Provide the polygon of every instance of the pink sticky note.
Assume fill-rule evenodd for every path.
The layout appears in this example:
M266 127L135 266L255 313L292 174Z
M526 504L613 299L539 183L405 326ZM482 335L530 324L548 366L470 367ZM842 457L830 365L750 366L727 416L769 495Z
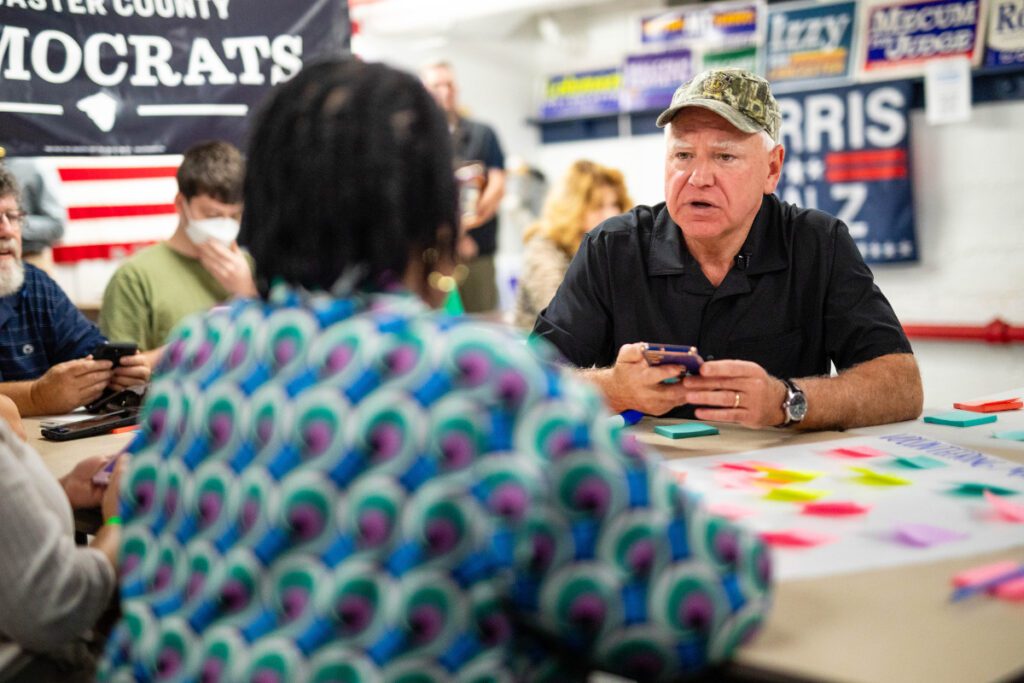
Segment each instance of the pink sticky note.
M1024 505L1013 502L1001 496L993 494L990 490L987 489L982 493L994 511L997 517L1006 521L1017 523L1024 523Z
M746 461L744 462L731 462L721 463L716 466L721 469L731 470L735 470L753 473L757 473L764 469L779 469L779 465L757 461Z
M855 447L845 447L837 448L827 451L826 455L832 455L840 457L853 458L866 458L884 456L889 455L880 450L865 446L857 446Z
M735 470L722 470L713 472L713 479L716 486L729 489L761 489L759 480L750 472Z
M805 504L803 508L803 513L808 515L827 516L833 517L858 515L866 513L870 508L853 502L843 501L823 501L821 502L813 502Z
M963 539L967 537L967 534L926 524L903 524L896 527L894 534L894 539L909 546L926 548L931 546Z
M1009 601L1024 601L1024 577L1003 582L990 591L996 598Z
M974 567L955 574L952 579L953 585L958 588L980 584L1004 575L1014 570L1019 566L1018 563L1012 560L1008 560Z
M725 502L708 503L708 511L713 515L725 518L732 521L755 514L753 510L737 505Z
M802 530L763 531L760 536L768 545L789 548L807 548L831 542L835 540L834 536Z

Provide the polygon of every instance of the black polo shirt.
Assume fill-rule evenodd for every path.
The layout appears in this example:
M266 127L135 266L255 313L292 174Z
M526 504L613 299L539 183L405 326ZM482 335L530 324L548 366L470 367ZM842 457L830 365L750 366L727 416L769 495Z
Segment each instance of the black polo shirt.
M704 359L740 359L756 362L777 378L828 375L831 361L839 371L882 355L911 352L911 347L894 313L841 221L820 211L798 208L767 194L735 264L717 288L711 285L686 247L681 232L662 203L653 207L639 206L628 213L607 220L585 238L550 306L539 315L533 333L551 341L571 363L579 367L612 366L621 345L641 341L696 345Z

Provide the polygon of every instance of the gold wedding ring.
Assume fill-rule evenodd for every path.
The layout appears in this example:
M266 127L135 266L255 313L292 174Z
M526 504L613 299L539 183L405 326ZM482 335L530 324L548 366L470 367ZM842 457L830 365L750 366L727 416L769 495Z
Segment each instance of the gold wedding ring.
M736 409L740 407L741 399L741 395L739 392L735 392L735 395L733 409Z

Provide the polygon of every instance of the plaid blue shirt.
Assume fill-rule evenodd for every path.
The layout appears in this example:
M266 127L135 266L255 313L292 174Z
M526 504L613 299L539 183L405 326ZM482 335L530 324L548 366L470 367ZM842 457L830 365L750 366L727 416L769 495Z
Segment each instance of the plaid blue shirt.
M29 264L25 264L25 281L21 289L16 293L0 298L0 381L16 381L37 379L53 365L86 356L100 343L105 340L95 325L83 316L60 287L44 272Z

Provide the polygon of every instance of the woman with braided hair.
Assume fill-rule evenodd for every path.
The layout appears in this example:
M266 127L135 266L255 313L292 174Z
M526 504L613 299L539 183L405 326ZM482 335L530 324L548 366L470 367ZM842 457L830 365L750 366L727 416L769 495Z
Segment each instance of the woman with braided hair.
M172 336L142 412L142 425L123 482L122 619L111 636L101 676L106 680L383 681L572 680L599 668L644 680L666 680L720 662L757 629L767 607L770 563L765 547L752 533L707 513L700 503L680 490L649 452L612 423L596 391L556 365L551 349L507 329L435 312L455 261L456 191L445 119L416 77L382 65L346 60L311 65L276 90L254 125L245 186L245 214L239 240L253 255L262 298L187 320Z

